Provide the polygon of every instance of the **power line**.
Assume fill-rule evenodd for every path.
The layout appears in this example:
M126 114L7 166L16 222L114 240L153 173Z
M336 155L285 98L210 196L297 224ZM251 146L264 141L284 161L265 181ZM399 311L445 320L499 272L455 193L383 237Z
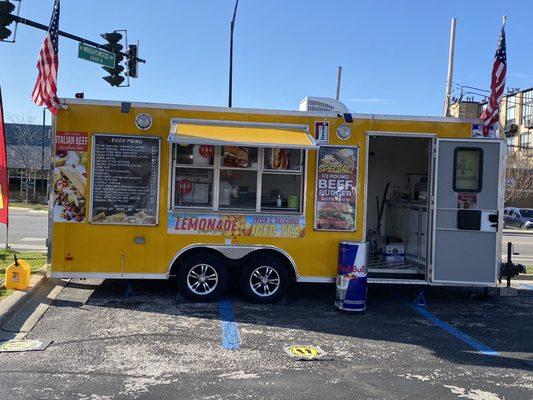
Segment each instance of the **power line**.
M471 94L482 97L484 99L488 99L489 96L485 93L490 93L490 90L483 89L471 86L466 85L462 85L459 83L455 82L454 85L459 91L460 89L460 94L459 99L462 99L463 95ZM529 106L533 107L533 97L527 102L513 100L515 101L511 104L525 106ZM510 93L504 96L504 97L508 98L514 96L517 92L513 93ZM464 92L463 88L472 90ZM480 92L486 92L484 93L478 93ZM530 90L525 90L528 91ZM526 91L521 91L524 92Z
M520 150L533 150L533 147L517 145L509 144L507 144L507 147L514 148L516 148ZM507 139L509 139L508 137Z

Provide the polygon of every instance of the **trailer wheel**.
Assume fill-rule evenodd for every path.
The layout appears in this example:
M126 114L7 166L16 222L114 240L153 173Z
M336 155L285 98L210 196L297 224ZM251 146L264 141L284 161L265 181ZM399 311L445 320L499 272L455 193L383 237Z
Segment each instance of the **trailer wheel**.
M256 303L275 303L285 296L288 286L289 277L286 269L282 262L277 257L266 255L253 257L248 260L242 269L240 283L241 290L244 296L249 300Z
M197 254L185 259L177 275L177 284L179 292L186 298L192 301L199 302L208 302L216 300L224 293L227 288L228 280L226 269L222 260L217 256L210 254Z

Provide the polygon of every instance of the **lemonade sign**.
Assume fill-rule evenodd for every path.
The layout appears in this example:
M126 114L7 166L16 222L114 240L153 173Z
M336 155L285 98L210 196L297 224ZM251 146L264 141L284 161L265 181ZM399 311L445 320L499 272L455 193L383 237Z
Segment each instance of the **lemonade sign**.
M262 237L275 237L292 238L303 237L305 234L305 217L299 216L267 215L228 215L206 214L197 214L177 212L169 212L168 217L168 233L177 234L186 234L209 235Z

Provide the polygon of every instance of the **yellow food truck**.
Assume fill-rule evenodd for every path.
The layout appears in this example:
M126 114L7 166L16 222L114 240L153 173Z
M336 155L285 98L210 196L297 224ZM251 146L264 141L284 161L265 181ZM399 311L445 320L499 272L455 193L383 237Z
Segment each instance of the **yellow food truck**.
M211 301L222 295L230 284L239 284L244 295L253 302L275 302L285 295L289 282L335 282L338 250L340 241L368 243L368 282L444 285L493 286L498 278L503 204L503 167L505 147L501 140L478 137L481 130L480 121L451 118L378 115L349 113L341 102L324 98L305 98L298 111L288 111L66 99L53 124L51 215L51 278L175 279L180 293L192 301Z

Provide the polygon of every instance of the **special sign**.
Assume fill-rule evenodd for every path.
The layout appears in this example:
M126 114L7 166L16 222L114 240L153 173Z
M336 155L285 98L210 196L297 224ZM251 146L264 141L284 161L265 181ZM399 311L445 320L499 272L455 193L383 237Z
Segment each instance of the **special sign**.
M271 215L241 215L207 214L198 214L175 212L169 212L168 217L168 232L175 234L220 235L225 236L277 237L292 238L303 237L305 233L305 217L293 216Z
M318 163L317 167L316 208L315 228L319 230L351 231L355 230L355 225L357 185L357 170L358 150L356 147L322 146L319 151Z

